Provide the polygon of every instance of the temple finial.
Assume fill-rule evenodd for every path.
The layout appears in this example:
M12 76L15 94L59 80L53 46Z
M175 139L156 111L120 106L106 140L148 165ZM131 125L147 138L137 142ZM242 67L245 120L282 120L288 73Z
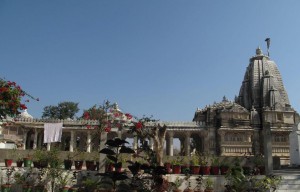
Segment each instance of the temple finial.
M270 38L266 38L265 40L267 43L267 48L268 58L270 56L269 52L270 42Z

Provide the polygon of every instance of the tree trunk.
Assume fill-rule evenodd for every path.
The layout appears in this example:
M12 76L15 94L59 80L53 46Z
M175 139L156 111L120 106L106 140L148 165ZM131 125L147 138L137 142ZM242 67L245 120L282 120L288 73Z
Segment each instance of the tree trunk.
M159 123L158 126L153 129L153 132L154 146L157 157L157 161L160 166L163 166L163 153L165 137L166 133L166 130L167 128L165 124L162 128Z

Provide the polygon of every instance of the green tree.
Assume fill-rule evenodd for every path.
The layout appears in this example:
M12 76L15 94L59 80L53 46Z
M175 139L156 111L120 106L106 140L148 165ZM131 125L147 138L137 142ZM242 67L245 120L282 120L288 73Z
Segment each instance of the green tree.
M59 102L57 106L53 106L51 105L44 107L44 111L42 117L43 118L61 119L74 118L76 113L79 111L78 104L80 103L70 102Z

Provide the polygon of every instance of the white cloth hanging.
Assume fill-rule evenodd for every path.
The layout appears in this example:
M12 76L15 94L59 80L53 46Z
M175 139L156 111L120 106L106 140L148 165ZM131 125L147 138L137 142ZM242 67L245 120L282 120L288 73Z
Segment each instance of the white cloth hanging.
M61 142L62 131L63 123L45 123L44 126L44 143Z

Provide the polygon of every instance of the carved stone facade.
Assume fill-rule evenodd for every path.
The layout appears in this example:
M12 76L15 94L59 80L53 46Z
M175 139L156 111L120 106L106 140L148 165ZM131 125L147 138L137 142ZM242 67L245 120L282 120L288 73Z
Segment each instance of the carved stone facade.
M289 103L288 96L283 85L282 79L276 64L267 56L262 54L262 51L258 48L254 57L250 58L250 62L248 66L241 86L239 95L234 102L230 102L224 97L222 102L213 104L202 109L198 109L195 114L193 121L206 125L208 129L214 129L217 137L216 142L216 153L223 156L237 156L247 154L263 154L263 138L262 131L266 129L271 129L272 151L272 156L289 157L289 134L295 124L295 120L298 115Z

